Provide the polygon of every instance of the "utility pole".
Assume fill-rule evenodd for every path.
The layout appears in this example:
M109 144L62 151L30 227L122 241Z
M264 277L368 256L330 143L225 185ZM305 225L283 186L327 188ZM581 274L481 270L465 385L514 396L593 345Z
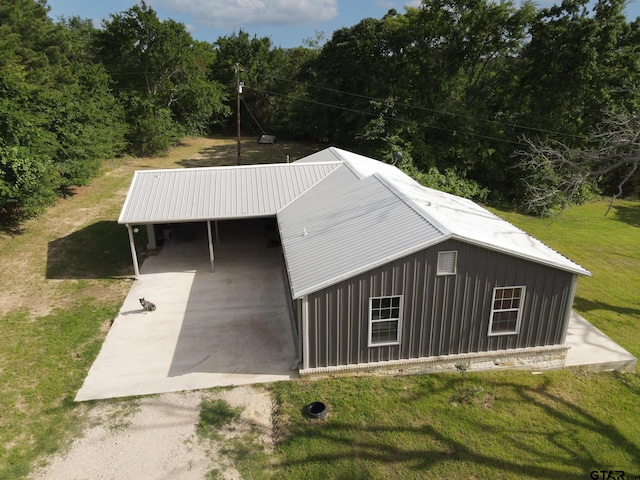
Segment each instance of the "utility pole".
M240 66L237 62L235 66L236 67L237 93L237 165L241 165L241 129L240 106L240 101L242 90L242 84L240 81Z

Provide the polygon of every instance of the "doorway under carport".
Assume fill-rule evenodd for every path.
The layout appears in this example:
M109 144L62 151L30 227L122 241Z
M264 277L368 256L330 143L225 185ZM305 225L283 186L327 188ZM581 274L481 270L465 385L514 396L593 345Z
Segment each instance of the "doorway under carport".
M297 370L293 370L297 357L291 321L289 295L285 283L282 252L275 242L269 242L269 226L273 219L224 221L220 223L220 243L215 246L215 272L211 273L205 223L173 225L171 238L165 242L158 254L148 257L142 266L139 280L135 281L81 389L76 396L76 401L275 381L297 378ZM157 304L156 311L144 314L137 299L143 297Z

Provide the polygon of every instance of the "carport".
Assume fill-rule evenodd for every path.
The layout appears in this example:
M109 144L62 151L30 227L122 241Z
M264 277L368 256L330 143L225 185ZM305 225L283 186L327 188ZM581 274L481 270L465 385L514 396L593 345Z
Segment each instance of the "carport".
M136 280L110 330L99 354L76 397L77 401L276 381L297 377L298 355L291 322L290 300L282 254L273 232L276 212L330 173L339 164L325 163L298 165L288 164L140 171L135 173L119 219L128 229ZM140 268L133 235L142 227L147 229L150 254ZM157 304L157 311L144 314L138 301L143 297Z
M134 235L139 226L145 225L149 242L148 249L153 250L157 245L156 231L170 232L172 223L201 222L206 224L208 244L207 248L211 270L215 269L215 243L219 242L218 221L274 217L278 211L338 167L339 163L320 162L299 164L270 164L245 166L136 171L119 218L117 222L127 226L135 276L139 278L140 274Z
M295 366L297 357L285 284L281 249L266 247L263 236L264 219L224 222L220 234L226 243L219 251L215 274L211 273L206 249L207 235L203 224L183 225L157 255L150 256L142 265L140 279L134 282L76 399L80 401L216 387L270 382L290 379L298 376ZM158 305L155 312L143 313L138 299L144 297Z

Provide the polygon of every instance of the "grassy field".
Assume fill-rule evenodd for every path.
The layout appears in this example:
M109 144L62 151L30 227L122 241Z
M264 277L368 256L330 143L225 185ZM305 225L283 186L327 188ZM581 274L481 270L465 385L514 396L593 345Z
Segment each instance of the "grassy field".
M277 418L278 445L266 466L264 457L236 447L238 468L249 478L549 478L591 478L591 470L623 470L628 475L640 475L640 381L635 374L558 371L537 375L520 372L480 373L289 382L271 385L279 407ZM33 462L62 447L77 434L90 403L78 405L72 401L93 361L130 285L131 268L126 230L115 223L134 170L236 164L236 145L232 139L187 139L165 157L117 160L106 164L104 174L70 198L62 200L41 217L26 223L20 236L0 236L0 273L3 291L0 297L0 474L0 479L25 478ZM594 276L579 280L575 309L636 356L640 356L640 201L619 201L607 218L605 201L567 210L557 219L534 219L503 210L498 213L590 270ZM320 146L284 144L258 146L253 138L243 144L242 163L292 160L318 150ZM301 409L315 399L327 403L330 414L323 420L308 420Z

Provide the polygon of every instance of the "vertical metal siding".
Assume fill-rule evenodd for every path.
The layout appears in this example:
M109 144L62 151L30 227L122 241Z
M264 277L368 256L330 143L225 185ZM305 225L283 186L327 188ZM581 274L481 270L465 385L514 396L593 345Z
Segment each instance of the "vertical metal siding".
M453 240L449 240L431 248L395 261L310 295L310 367L336 366L461 353L493 351L504 349L559 344L563 342L563 334L573 295L573 274ZM369 297L403 295L401 345L368 347ZM520 334L488 337L488 331L493 287L510 285L527 287ZM444 250L458 250L458 274L449 276L436 276L437 252Z

